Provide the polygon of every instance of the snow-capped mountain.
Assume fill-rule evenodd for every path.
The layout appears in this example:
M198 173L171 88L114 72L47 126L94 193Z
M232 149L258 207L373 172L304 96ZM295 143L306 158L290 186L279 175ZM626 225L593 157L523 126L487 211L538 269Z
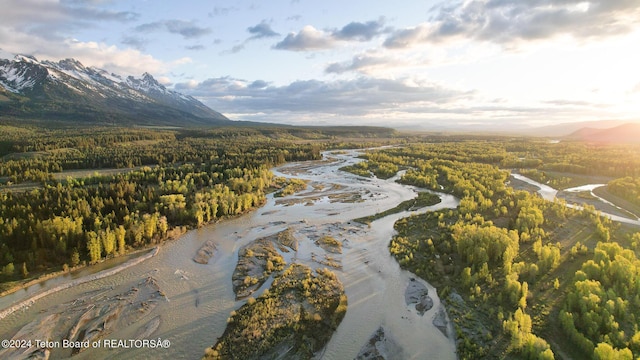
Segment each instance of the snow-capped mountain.
M82 120L90 122L109 122L143 124L184 125L201 125L225 123L229 121L225 116L209 108L193 97L181 94L167 88L158 82L149 73L144 73L140 79L130 76L126 78L94 67L86 67L77 60L67 59L56 62L44 60L40 61L30 56L18 55L12 60L0 59L0 116L5 115L21 118L53 118L59 120Z

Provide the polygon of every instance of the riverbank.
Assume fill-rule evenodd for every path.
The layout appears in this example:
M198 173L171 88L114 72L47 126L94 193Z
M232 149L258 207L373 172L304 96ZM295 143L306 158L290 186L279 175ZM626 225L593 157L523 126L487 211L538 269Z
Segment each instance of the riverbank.
M59 291L63 290L89 282L94 281L111 276L131 267L139 264L146 260L151 258L157 255L160 248L157 246L145 254L133 260L127 262L114 268L102 271L96 274L85 277L62 284L48 290L41 292L10 307L1 311L0 312L0 320L16 311L28 307L36 301Z
M83 270L89 269L97 264L90 265L85 263L74 267L71 267L67 270L62 270L50 272L45 272L36 277L29 279L24 282L18 281L16 285L10 287L0 293L0 298L17 292L35 285L41 284L49 280L55 279L59 277L71 274L72 275ZM137 249L120 257L106 259L98 264L103 264L110 261L117 261L124 262L129 261L129 258L138 256L150 249L146 248L147 249Z
M33 287L44 284L50 281L55 281L63 277L68 276L72 278L90 276L94 273L102 271L123 265L150 250L158 247L168 242L173 241L178 239L188 231L188 228L184 226L178 226L168 231L165 239L155 246L148 246L134 249L121 256L105 259L95 264L87 264L84 262L80 265L69 269L50 272L44 272L36 277L9 287L0 293L0 299L11 295L23 290L27 290ZM38 290L34 293L27 296L31 297L37 295L41 292ZM3 305L0 301L0 310ZM27 300L29 299L20 299L19 301Z

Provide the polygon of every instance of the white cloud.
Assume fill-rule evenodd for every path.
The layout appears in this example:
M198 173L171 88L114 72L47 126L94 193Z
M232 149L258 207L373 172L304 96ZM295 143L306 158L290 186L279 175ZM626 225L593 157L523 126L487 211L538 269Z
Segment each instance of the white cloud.
M186 64L193 63L193 59L189 57L183 57L172 61L172 63L171 64L175 66L182 65Z
M342 62L333 62L328 64L325 68L325 73L341 74L349 72L354 72L362 74L372 75L391 72L395 69L406 69L410 67L421 66L425 66L429 63L423 59L417 59L411 56L399 56L389 53L391 52L380 53L373 51L361 53L354 56L350 60Z
M166 31L170 33L180 35L186 39L192 39L201 37L211 33L213 31L208 27L203 27L196 25L194 21L187 21L176 19L169 20L165 20L147 23L136 26L135 31L142 33L146 33L154 31Z
M334 45L335 41L330 34L312 27L314 26L307 25L299 33L290 33L280 42L273 47L276 49L283 50L302 51L324 49L330 48Z
M168 86L173 85L171 79L165 76L160 76L155 79L161 84L165 86Z
M640 7L635 0L538 0L532 1L510 0L472 0L456 4L444 3L435 9L435 16L429 21L416 26L397 30L385 40L384 45L389 48L406 48L422 43L437 43L454 39L470 39L497 43L507 45L536 40L548 39L563 35L567 35L577 39L603 38L629 33L640 20Z
M73 2L53 0L3 0L0 16L0 24L15 31L27 33L50 39L56 39L65 38L63 34L72 29L95 27L98 22L130 22L138 18L139 14L133 12L104 10L92 5L90 1L77 1Z
M95 26L95 22L106 21L127 22L137 18L137 14L129 12L116 12L92 6L103 1L83 0L66 1L50 0L5 0L0 16L0 43L5 51L16 54L26 54L35 56L40 59L57 60L74 57L86 66L94 66L125 75L139 75L144 72L161 73L167 70L167 65L151 56L134 49L123 49L103 42L75 40L71 35L73 29Z
M412 107L425 110L425 113L449 113L448 107L474 97L474 92L449 89L427 81L409 78L399 79L383 79L362 77L350 80L325 81L313 80L299 80L283 86L274 86L260 80L250 81L228 77L208 79L199 83L191 82L175 84L175 89L198 98L216 110L226 113L259 114L268 114L275 117L297 119L304 117L331 118L340 116L358 118L374 117L387 113L408 113L403 109Z
M104 68L120 74L131 75L139 75L145 72L154 73L162 73L167 70L167 66L162 62L154 58L150 55L144 54L137 50L131 49L120 49L113 45L108 45L103 43L91 42L65 41L66 49L58 52L58 56L48 56L37 51L35 56L53 60L72 57L80 61L86 66L96 66L100 68Z
M366 22L351 22L340 29L327 30L325 31L319 30L310 25L306 26L297 33L293 32L288 34L285 38L274 46L273 49L284 50L301 51L318 50L331 48L344 41L350 41L367 42L389 30L383 28L385 20L383 17L379 19Z

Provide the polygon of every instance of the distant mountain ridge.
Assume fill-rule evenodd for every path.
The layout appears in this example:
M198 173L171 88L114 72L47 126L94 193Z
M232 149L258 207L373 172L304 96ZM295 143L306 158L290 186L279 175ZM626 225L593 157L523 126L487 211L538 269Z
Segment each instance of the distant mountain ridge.
M586 127L578 130L567 136L566 139L603 143L640 143L640 123L626 123L621 125L610 128L602 129L598 129Z
M569 136L577 131L579 131L584 128L603 129L612 128L627 123L627 122L619 120L602 120L598 121L582 121L561 123L528 129L526 132L527 135L535 136L558 137L562 137Z
M94 67L86 67L75 59L67 59L56 62L44 60L40 61L31 56L18 55L12 60L0 59L0 114L20 118L51 119L69 121L81 121L91 123L107 123L161 125L211 125L232 123L229 119L192 97L167 89L148 73L144 73L140 79L132 76L125 77Z

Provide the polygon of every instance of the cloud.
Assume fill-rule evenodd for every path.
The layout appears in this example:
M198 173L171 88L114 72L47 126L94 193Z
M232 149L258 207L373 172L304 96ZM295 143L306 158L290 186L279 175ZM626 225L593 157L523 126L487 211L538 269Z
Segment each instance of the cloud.
M372 40L373 38L382 34L387 31L383 29L384 21L384 17L380 19L363 23L359 22L352 22L339 29L327 30L325 31L319 30L309 25L305 26L302 30L297 33L290 33L282 40L272 48L281 50L302 51L326 49L334 47L341 41L355 41L364 42Z
M634 0L534 0L530 1L510 0L472 0L450 6L442 5L433 9L435 15L430 21L408 28L396 30L384 41L384 46L391 48L404 48L423 43L436 43L458 38L485 41L506 45L520 42L552 38L561 35L569 35L577 39L614 36L630 32L634 24L640 21L640 8Z
M61 3L76 4L89 4L94 5L113 2L113 0L61 0Z
M438 108L473 96L473 92L465 92L445 88L436 84L412 79L402 79L398 80L361 77L356 79L325 82L318 80L299 80L283 86L273 86L262 80L250 81L228 77L208 79L199 83L189 82L176 84L175 89L201 99L219 111L249 113L295 113L308 114L312 113L323 114L343 114L353 116L364 116L374 113L392 110L399 111L405 106L412 105L417 107Z
M231 49L231 50L223 52L224 53L232 53L234 54L239 52L245 49L246 41L242 43L234 46Z
M336 125L352 123L398 127L423 125L430 129L449 128L484 131L495 130L499 131L518 126L523 127L540 122L570 122L576 119L594 119L611 117L612 111L602 104L565 100L551 100L532 104L527 102L520 103L516 101L484 97L481 92L473 90L458 90L425 80L408 77L397 79L388 79L362 76L354 79L326 81L314 80L301 80L282 85L275 85L262 80L251 81L227 76L208 79L200 82L191 80L175 84L174 88L178 91L195 97L212 108L224 113L232 119L297 124L332 124Z
M122 49L102 43L92 42L67 41L61 46L57 56L46 56L51 60L72 57L78 60L88 66L94 66L125 75L139 75L145 72L154 73L163 73L166 69L166 65L150 55L142 54L140 51L131 49ZM40 57L37 52L36 56Z
M233 7L221 7L215 6L217 7L214 7L213 11L208 14L210 17L219 16L225 16L232 12L239 11L239 8Z
M349 61L345 62L338 62L330 63L325 69L325 73L331 73L340 74L353 71L367 74L372 70L378 68L388 68L401 65L406 64L406 61L389 57L370 54L365 53L356 55Z
M160 61L135 49L123 49L113 45L109 45L101 42L84 42L73 39L68 39L56 42L52 42L48 39L6 29L0 26L0 40L5 51L16 54L26 54L35 56L39 59L56 61L68 58L75 58L87 66L94 66L124 75L139 75L146 71L152 73L161 73L167 70L167 65Z
M155 78L159 83L165 86L169 86L173 85L171 79L165 76L159 76Z
M250 39L258 39L272 37L279 36L280 34L274 31L268 23L264 19L262 22L254 26L247 28L247 31L252 35Z
M190 50L196 51L200 50L204 50L205 48L206 47L200 44L195 45L185 46L185 49Z
M389 37L384 41L384 46L388 48L406 48L421 42L428 42L429 30L429 26L424 24L416 27L397 30Z
M95 2L85 1L64 2L35 0L4 0L2 10L0 14L0 26L18 32L27 33L50 39L59 39L64 38L64 34L71 30L82 28L95 27L101 22L129 22L139 19L139 14L134 12L105 10L92 6L85 6L91 4Z
M290 33L281 41L274 46L275 49L281 50L302 51L324 49L331 48L335 43L330 34L314 28L313 26L307 25L299 33Z
M192 59L189 57L182 57L171 62L173 66L174 65L182 65L186 64L193 63L193 59Z
M266 20L262 20L259 24L247 28L247 31L253 35L246 39L241 43L234 46L229 50L223 51L222 54L237 53L245 49L248 42L265 38L275 37L280 35L279 33L275 32L267 22Z
M124 36L122 40L121 41L122 44L128 45L138 50L144 50L149 41L146 39L134 36Z
M541 102L544 104L549 104L557 106L574 106L587 107L592 106L594 107L603 106L605 105L599 104L595 104L592 102L578 100L556 99L552 99L554 100L546 100Z
M121 42L135 48L125 49L102 42L76 40L71 36L78 28L99 27L101 22L114 22L125 23L133 21L140 16L136 13L102 9L98 6L109 1L91 0L63 0L59 1L29 0L4 0L0 18L0 42L4 50L12 53L33 55L40 59L57 60L68 58L75 58L87 66L94 66L125 75L139 75L146 71L156 73L164 72L168 66L162 62L139 51L145 44L143 39L131 36L125 37Z
M134 30L142 33L160 31L166 31L170 33L180 35L186 39L191 39L201 37L212 32L211 28L198 26L192 21L174 20L167 20L159 21L138 25Z
M346 40L368 41L382 33L384 22L384 18L380 18L379 20L369 21L365 23L357 22L352 22L342 28L342 29L334 31L332 35L337 39Z

